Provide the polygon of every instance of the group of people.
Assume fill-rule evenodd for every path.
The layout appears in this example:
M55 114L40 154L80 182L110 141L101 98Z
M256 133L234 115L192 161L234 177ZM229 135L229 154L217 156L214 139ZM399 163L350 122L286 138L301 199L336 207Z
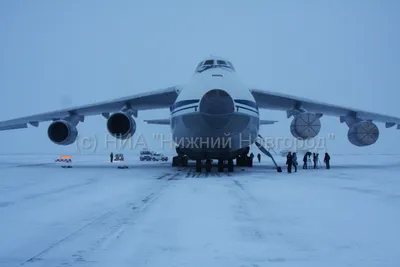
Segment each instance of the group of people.
M288 173L292 173L292 167L294 167L294 171L297 172L298 161L297 160L297 155L294 151L294 153L288 152L287 157L286 166L287 164L287 169ZM303 160L303 169L307 169L308 167L308 161L311 157L311 155L313 156L314 170L315 168L316 170L319 159L318 160L319 155L318 153L314 153L308 152L304 155ZM330 169L330 155L327 153L325 153L324 162L326 165L326 169Z
M257 155L258 162L260 163L261 159L261 155L259 152ZM250 156L253 160L254 157L254 154L252 153L251 152Z

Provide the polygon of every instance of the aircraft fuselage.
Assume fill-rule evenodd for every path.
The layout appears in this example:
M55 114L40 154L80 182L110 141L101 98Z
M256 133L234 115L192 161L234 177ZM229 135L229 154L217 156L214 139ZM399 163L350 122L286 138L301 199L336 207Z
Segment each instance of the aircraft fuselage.
M235 72L229 69L216 67L195 73L190 83L186 85L171 108L171 129L173 138L179 148L177 149L186 155L191 159L232 159L241 154L245 154L258 135L259 127L259 111L253 96L245 85L240 82Z

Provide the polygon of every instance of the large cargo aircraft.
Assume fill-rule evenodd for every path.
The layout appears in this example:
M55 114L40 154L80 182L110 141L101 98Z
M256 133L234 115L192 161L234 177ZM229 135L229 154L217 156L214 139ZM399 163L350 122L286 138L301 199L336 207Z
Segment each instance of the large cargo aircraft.
M146 110L169 108L169 118L145 121L152 124L169 125L176 145L177 156L173 158L173 165L187 165L188 159L196 160L196 171L201 172L203 161L208 172L211 167L211 160L218 160L218 171L223 171L225 162L228 164L228 171L233 171L234 166L233 162L236 158L237 163L245 164L249 149L252 144L260 145L257 141L260 124L272 124L276 121L261 120L259 116L259 109L281 110L286 112L288 118L293 117L290 128L291 133L296 139L304 140L316 137L322 128L320 118L324 115L337 116L341 123L346 123L349 129L348 134L348 140L355 146L368 146L374 144L379 136L379 130L374 122L385 123L386 129L395 126L400 130L400 118L319 102L292 96L248 87L241 82L232 63L227 59L211 56L199 62L190 83L184 85L180 85L108 101L54 111L0 122L0 130L9 130L26 128L30 125L38 128L39 122L52 121L48 129L48 138L57 145L70 145L75 142L78 134L77 126L79 122L84 122L85 116L100 115L105 117L107 121L106 126L109 133L117 139L129 139L136 131L136 119L139 111Z

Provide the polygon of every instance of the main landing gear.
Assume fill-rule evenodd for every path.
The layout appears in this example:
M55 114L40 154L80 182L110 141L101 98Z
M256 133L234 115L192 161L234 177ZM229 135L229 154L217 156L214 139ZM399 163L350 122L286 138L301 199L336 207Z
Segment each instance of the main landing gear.
M202 172L202 168L204 167L207 173L210 172L211 172L212 166L212 160L208 159L204 161L200 160L196 160L196 172ZM232 159L226 161L222 160L218 160L217 167L218 172L224 172L225 163L227 162L228 173L229 172L233 172L234 170L234 164Z
M177 156L173 157L172 161L172 165L173 167L180 166L187 167L188 165L188 158L185 156Z
M248 167L253 167L253 158L246 155L243 155L236 158L236 164L237 166Z
M234 168L233 159L229 159L231 160L228 160L228 172L233 172Z
M209 159L205 160L204 165L204 166L206 170L206 172L211 172L212 166L212 160ZM203 167L203 161L201 160L196 160L196 172L201 172Z

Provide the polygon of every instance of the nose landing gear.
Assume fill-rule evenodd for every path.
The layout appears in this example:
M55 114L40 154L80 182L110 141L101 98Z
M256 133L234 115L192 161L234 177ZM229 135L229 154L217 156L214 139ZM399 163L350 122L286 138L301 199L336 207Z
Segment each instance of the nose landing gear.
M208 159L205 162L205 169L207 173L210 172L211 172L212 166L212 160ZM203 161L201 160L196 160L196 172L201 172L203 167Z
M196 172L201 172L202 168L202 161L200 160L196 160Z
M208 160L207 158L205 166L206 168L206 172L208 172L206 173L211 172L212 166L212 162L209 158Z

